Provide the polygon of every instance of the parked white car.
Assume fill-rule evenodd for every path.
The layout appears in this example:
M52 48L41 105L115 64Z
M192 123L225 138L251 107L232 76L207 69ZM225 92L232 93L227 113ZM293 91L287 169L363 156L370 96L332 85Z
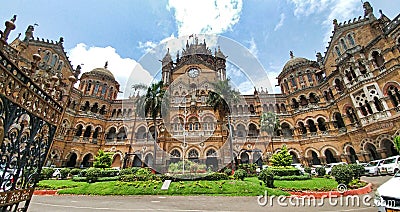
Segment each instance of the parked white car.
M373 176L380 175L380 171L379 168L381 165L383 161L384 160L373 160L375 161L371 161L364 167L365 171L365 174L368 175Z
M293 166L295 168L300 170L303 175L305 173L303 164L299 163L295 163L290 165Z
M383 163L382 164L379 169L381 174L392 174L397 173L398 170L400 170L400 156L398 155L399 156L394 156L384 159Z
M340 162L336 163L331 163L324 166L326 167L324 167L327 175L328 173L330 176L333 167L339 165L344 165L348 163L345 162Z
M375 193L375 198L374 202L377 207L379 212L398 211L400 211L400 191L399 193L400 187L400 172L398 172L394 175L395 176L380 186Z

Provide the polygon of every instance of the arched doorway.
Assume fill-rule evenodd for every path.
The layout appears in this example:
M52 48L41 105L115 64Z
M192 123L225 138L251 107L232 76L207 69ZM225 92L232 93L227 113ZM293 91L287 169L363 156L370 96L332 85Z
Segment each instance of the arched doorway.
M261 154L260 153L261 151L259 150L253 153L253 163L257 165L258 167L262 167L263 163Z
M198 163L199 161L199 152L195 149L191 149L188 153L188 157L189 161L190 161Z
M218 170L218 166L217 153L214 149L209 149L206 153L206 164L207 170L210 169L213 171L217 171Z
M326 158L326 162L329 164L330 163L336 163L337 161L335 157L334 156L334 155L330 149L325 150L325 154L324 152Z
M77 154L73 152L71 153L70 154L70 155L66 165L66 167L75 167L77 158Z
M315 151L311 151L312 160L311 161L312 165L320 165L321 163L319 157L318 159L318 155Z
M247 153L246 152L242 152L240 156L241 157L240 160L241 164L248 164L249 162L249 157Z
M153 155L151 154L147 154L145 157L145 165L151 167L153 167Z
M365 146L365 150L369 155L371 161L374 160L381 159L380 155L377 153L376 148L373 144L369 143L368 142Z
M385 139L381 141L381 147L384 151L385 152L387 157L389 157L393 156L398 155L398 153L394 146L394 144L391 140Z
M300 163L300 161L296 153L292 151L289 152L292 157L292 163Z
M84 167L90 167L92 164L93 155L90 153L89 153L85 155L82 161L81 166Z
M113 158L113 161L111 167L121 167L121 161L122 163L121 156L120 154L115 154Z
M348 147L348 151L347 152L349 156L350 162L352 163L356 163L358 160L358 158L355 151L353 147Z

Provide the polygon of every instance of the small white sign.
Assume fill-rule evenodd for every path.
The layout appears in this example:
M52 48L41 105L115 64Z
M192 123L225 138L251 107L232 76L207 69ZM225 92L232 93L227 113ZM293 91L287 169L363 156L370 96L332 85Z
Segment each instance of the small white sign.
M165 180L161 188L161 190L168 190L169 187L171 183L171 180Z

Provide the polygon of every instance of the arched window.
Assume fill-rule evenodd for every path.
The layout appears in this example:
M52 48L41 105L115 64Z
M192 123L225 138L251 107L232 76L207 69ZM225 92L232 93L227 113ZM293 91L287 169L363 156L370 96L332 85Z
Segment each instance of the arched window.
M107 88L107 84L104 84L101 91L101 95L105 95Z
M317 128L314 121L312 119L308 119L310 120L307 120L307 124L310 131L311 132L317 132Z
M83 132L83 126L82 125L78 125L77 128L77 130L75 136L81 136Z
M301 132L303 135L307 134L307 130L303 122L299 122L298 124Z
M343 119L341 114L337 112L335 112L334 115L334 124L336 128L341 129L339 128L344 128L345 126Z
M108 132L107 134L106 132L106 139L109 140L113 140L116 136L116 129L115 127L111 127Z
M358 122L358 119L353 108L352 107L348 107L346 110L346 114L348 118L349 118L351 123L355 123Z
M382 67L385 61L384 60L383 56L377 51L373 51L372 53L372 57L374 62L377 66L378 67Z
M236 128L237 129L236 132L236 136L240 138L245 137L246 137L246 130L244 125L242 124L238 124Z
M258 130L256 125L254 123L250 123L249 125L249 129L248 136L253 137L257 137L259 133L259 130Z
M92 139L97 139L98 137L98 135L100 131L100 127L97 127L94 132L92 137L94 138Z
M348 34L347 37L347 39L351 46L355 46L355 42L351 34Z
M381 101L380 101L378 97L375 96L374 98L374 102L375 108L379 111L383 111L384 108Z
M284 82L284 86L287 92L289 92L289 88L288 83L285 78Z
M358 61L358 65L359 67L360 73L364 75L365 74L367 73L367 70L365 65L360 61Z
M310 103L314 103L312 104L318 103L319 99L318 101L318 98L315 93L310 93L309 98L310 99Z
M299 104L295 98L292 98L292 107L295 109L299 108Z
M301 106L305 106L308 105L308 101L306 97L303 95L301 95L300 98L300 104Z
M292 138L293 136L293 132L288 123L283 123L281 126L282 130L282 133L285 138Z
M85 138L89 138L91 134L92 127L91 126L87 126L84 133L83 137Z
M347 50L347 46L344 40L345 39L341 39L340 41L343 48L343 49Z
M389 86L388 90L388 94L391 100L393 105L395 106L393 107L396 107L400 105L400 93L397 87L393 86Z
M327 129L326 128L326 124L324 119L323 118L319 118L317 119L318 125L318 129L321 131L326 131Z
M283 102L281 105L281 107L280 107L282 112L286 112L287 111L286 108L285 104Z
M174 158L180 158L181 157L181 153L176 149L175 149L171 151L170 156Z
M91 112L96 113L98 112L98 103L96 103L98 102L94 103L91 109Z
M47 64L50 58L50 53L51 55L50 51L47 50L43 59L43 62Z
M60 72L62 70L64 63L64 62L60 60L58 65L57 70L58 71Z
M343 92L344 91L344 87L342 81L341 80L337 78L334 82L335 82L335 88L336 88L338 92Z
M119 130L118 134L117 135L117 140L125 140L127 138L127 134L126 131L127 131L125 127L121 127Z
M336 52L339 57L341 56L341 53L339 47L335 46L335 48Z
M57 54L53 54L52 60L50 65L53 67L54 67L56 63L57 63L59 59L58 60L59 56Z
M139 127L136 133L136 139L146 139L147 136L146 129L144 126L140 126L142 127Z
M105 115L106 111L106 106L104 105L103 104L99 112L101 115Z
M365 104L367 111L369 114L373 114L372 108L371 107L368 101L366 100L365 99Z
M312 75L309 71L307 74L307 76L309 83L313 83L313 80Z
M297 83L294 77L292 75L291 77L291 83L293 87L296 87L297 85Z
M199 155L199 152L195 149L191 149L188 154L188 158L191 159L198 159Z

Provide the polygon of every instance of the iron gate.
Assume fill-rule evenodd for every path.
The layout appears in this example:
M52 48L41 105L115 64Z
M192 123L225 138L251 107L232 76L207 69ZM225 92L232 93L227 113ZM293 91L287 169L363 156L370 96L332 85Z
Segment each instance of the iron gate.
M49 95L34 83L26 72L22 71L7 57L6 44L0 50L0 158L0 211L26 211L28 207L45 160L52 143L59 117L61 116L63 110L61 106Z

